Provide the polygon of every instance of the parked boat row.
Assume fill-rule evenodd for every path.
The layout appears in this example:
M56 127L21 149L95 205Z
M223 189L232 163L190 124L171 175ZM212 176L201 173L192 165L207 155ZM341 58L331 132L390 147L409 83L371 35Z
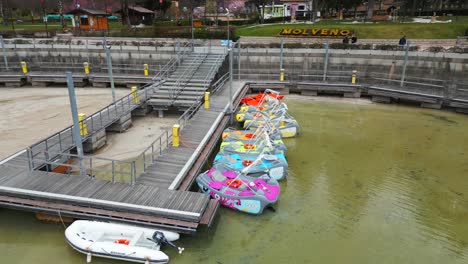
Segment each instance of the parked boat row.
M282 138L296 137L299 132L299 126L295 119L287 113L287 105L281 102L282 96L271 90L267 90L263 93L244 98L235 118L243 129L228 128L223 132L220 150L215 157L212 168L197 177L196 182L201 190L220 202L224 206L240 211L252 214L261 214L266 207L274 205L278 200L280 193L280 186L278 182L284 179L287 175L288 164L285 155L287 150Z

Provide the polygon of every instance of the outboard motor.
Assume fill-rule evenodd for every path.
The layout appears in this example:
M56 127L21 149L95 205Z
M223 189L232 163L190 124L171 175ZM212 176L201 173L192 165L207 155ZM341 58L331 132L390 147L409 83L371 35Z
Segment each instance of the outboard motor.
M153 235L151 240L155 243L161 245L169 245L177 249L178 249L180 255L184 250L184 248L178 247L175 244L170 241L168 241L164 235L164 233L159 231L155 231Z

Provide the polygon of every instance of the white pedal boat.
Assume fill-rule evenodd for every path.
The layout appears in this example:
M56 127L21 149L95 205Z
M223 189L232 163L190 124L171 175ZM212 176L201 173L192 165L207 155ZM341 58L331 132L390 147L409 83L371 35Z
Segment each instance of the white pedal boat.
M122 260L141 263L167 263L170 259L164 252L160 251L162 245L167 244L176 248L182 253L183 248L178 248L171 242L179 239L179 234L174 232L139 227L127 225L101 222L81 220L77 220L65 230L66 241L76 250L87 255L87 263L91 262L92 256Z

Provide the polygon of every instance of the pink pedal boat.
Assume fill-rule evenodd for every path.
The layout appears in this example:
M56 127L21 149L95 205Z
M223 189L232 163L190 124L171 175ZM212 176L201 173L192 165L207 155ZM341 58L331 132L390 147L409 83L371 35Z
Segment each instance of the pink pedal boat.
M257 215L261 214L266 207L271 206L277 202L280 192L280 187L277 181L266 174L259 177L250 177L245 175L240 172L230 170L222 166L216 166L196 177L196 181L202 192L208 194L212 197L220 202L224 206L240 211Z

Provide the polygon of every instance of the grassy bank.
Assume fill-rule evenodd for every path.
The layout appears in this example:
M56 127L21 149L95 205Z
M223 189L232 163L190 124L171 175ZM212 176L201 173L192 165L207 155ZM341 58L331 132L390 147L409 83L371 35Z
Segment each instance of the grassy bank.
M430 24L408 23L401 24L397 23L360 24L347 24L335 22L335 23L328 22L324 23L308 24L283 24L265 25L238 27L236 31L237 36L258 36L267 37L278 36L282 28L286 27L291 28L307 29L316 28L335 28L348 29L355 32L360 39L399 39L404 33L408 38L417 39L446 39L455 38L458 36L463 36L468 26L468 19L464 18L451 23L443 24Z

